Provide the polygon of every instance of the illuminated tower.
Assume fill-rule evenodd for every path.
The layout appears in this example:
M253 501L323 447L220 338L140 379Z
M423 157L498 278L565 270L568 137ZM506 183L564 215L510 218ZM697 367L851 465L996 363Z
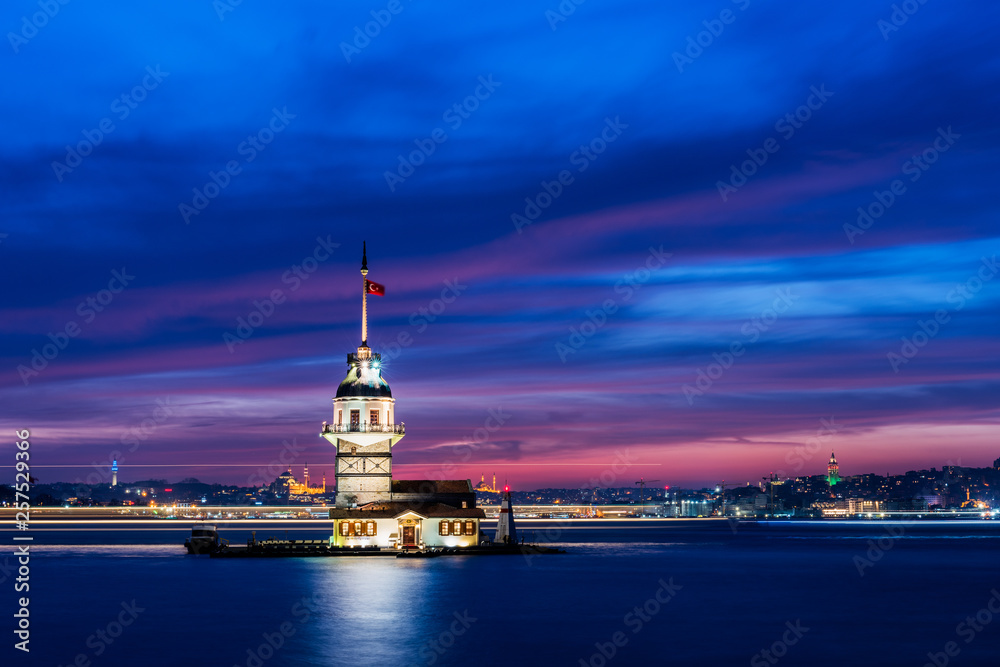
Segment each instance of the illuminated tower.
M839 466L833 452L831 452L831 456L828 465L828 471L827 480L830 486L837 484L840 480L839 471Z
M117 484L117 478L118 466L117 461L118 460L114 459L111 469L112 473L112 482L111 486L116 488Z
M347 355L348 372L346 378L340 383L333 401L333 420L331 424L324 423L321 435L336 447L336 506L340 507L390 501L392 484L391 449L405 435L404 425L394 423L394 403L389 386L381 375L381 356L377 353L373 353L367 344L367 293L384 295L384 288L368 280L366 249L364 245L361 272L363 279L362 324L362 341L356 352Z
M309 463L305 462L304 467L304 479L303 484L308 492L309 487L309 483L308 464Z

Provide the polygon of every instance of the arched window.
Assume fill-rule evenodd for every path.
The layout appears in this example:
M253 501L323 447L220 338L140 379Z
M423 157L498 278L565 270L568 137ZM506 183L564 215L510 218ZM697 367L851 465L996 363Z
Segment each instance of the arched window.
M441 521L439 524L439 535L446 536L450 534L450 522L446 521Z

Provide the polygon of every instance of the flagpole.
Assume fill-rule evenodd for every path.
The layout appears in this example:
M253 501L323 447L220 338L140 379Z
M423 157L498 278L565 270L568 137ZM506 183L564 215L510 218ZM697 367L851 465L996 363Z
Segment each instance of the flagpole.
M366 242L363 242L363 255L361 271L363 278L363 297L362 320L362 346L367 348L367 307L366 303L367 291L367 281L366 276L368 272L366 253Z

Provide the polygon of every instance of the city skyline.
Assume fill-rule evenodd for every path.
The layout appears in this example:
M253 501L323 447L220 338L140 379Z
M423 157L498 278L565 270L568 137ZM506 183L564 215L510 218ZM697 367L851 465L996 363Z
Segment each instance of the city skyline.
M555 18L540 8L485 8L452 30L445 9L407 4L366 41L354 34L376 15L348 6L277 17L245 4L224 11L194 2L185 11L118 8L119 18L53 19L14 48L18 66L0 73L5 86L37 96L44 118L14 104L0 111L8 127L25 128L0 150L8 192L0 234L0 268L10 289L0 312L0 422L6 430L32 429L36 475L70 481L118 458L121 479L142 463L186 466L143 470L142 476L238 482L293 448L294 460L333 470L334 451L317 433L361 335L357 265L366 240L372 279L387 291L369 309L369 345L381 355L407 436L394 455L400 478L476 478L494 473L518 488L583 485L623 459L626 484L643 477L690 487L776 474L823 474L834 450L845 475L959 465L988 467L997 456L998 373L995 163L998 57L978 7L927 7L890 29L891 9L855 2L820 8L769 7L741 1L719 9L641 5L620 8L585 5ZM177 46L162 28L182 23L212 36L211 45ZM964 35L940 51L926 48L942 30ZM106 62L98 69L72 57L83 48ZM81 471L43 467L82 463Z

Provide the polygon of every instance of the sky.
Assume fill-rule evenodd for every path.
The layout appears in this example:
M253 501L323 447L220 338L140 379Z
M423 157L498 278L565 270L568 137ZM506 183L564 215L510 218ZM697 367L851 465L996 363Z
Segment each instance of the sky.
M258 4L203 0L159 6L13 1L1 12L3 33L0 249L0 424L7 434L27 428L38 481L108 481L111 458L121 465L120 480L195 478L239 484L290 465L333 476L333 448L317 434L360 339L361 244L367 241L369 277L387 289L370 303L369 344L379 352L406 434L393 451L396 478L499 478L520 489L560 486L704 485L823 473L832 450L844 475L958 465L987 466L1000 455L1000 269L997 265L1000 56L995 44L1000 10L994 3L781 2L517 2L474 6L416 1Z

